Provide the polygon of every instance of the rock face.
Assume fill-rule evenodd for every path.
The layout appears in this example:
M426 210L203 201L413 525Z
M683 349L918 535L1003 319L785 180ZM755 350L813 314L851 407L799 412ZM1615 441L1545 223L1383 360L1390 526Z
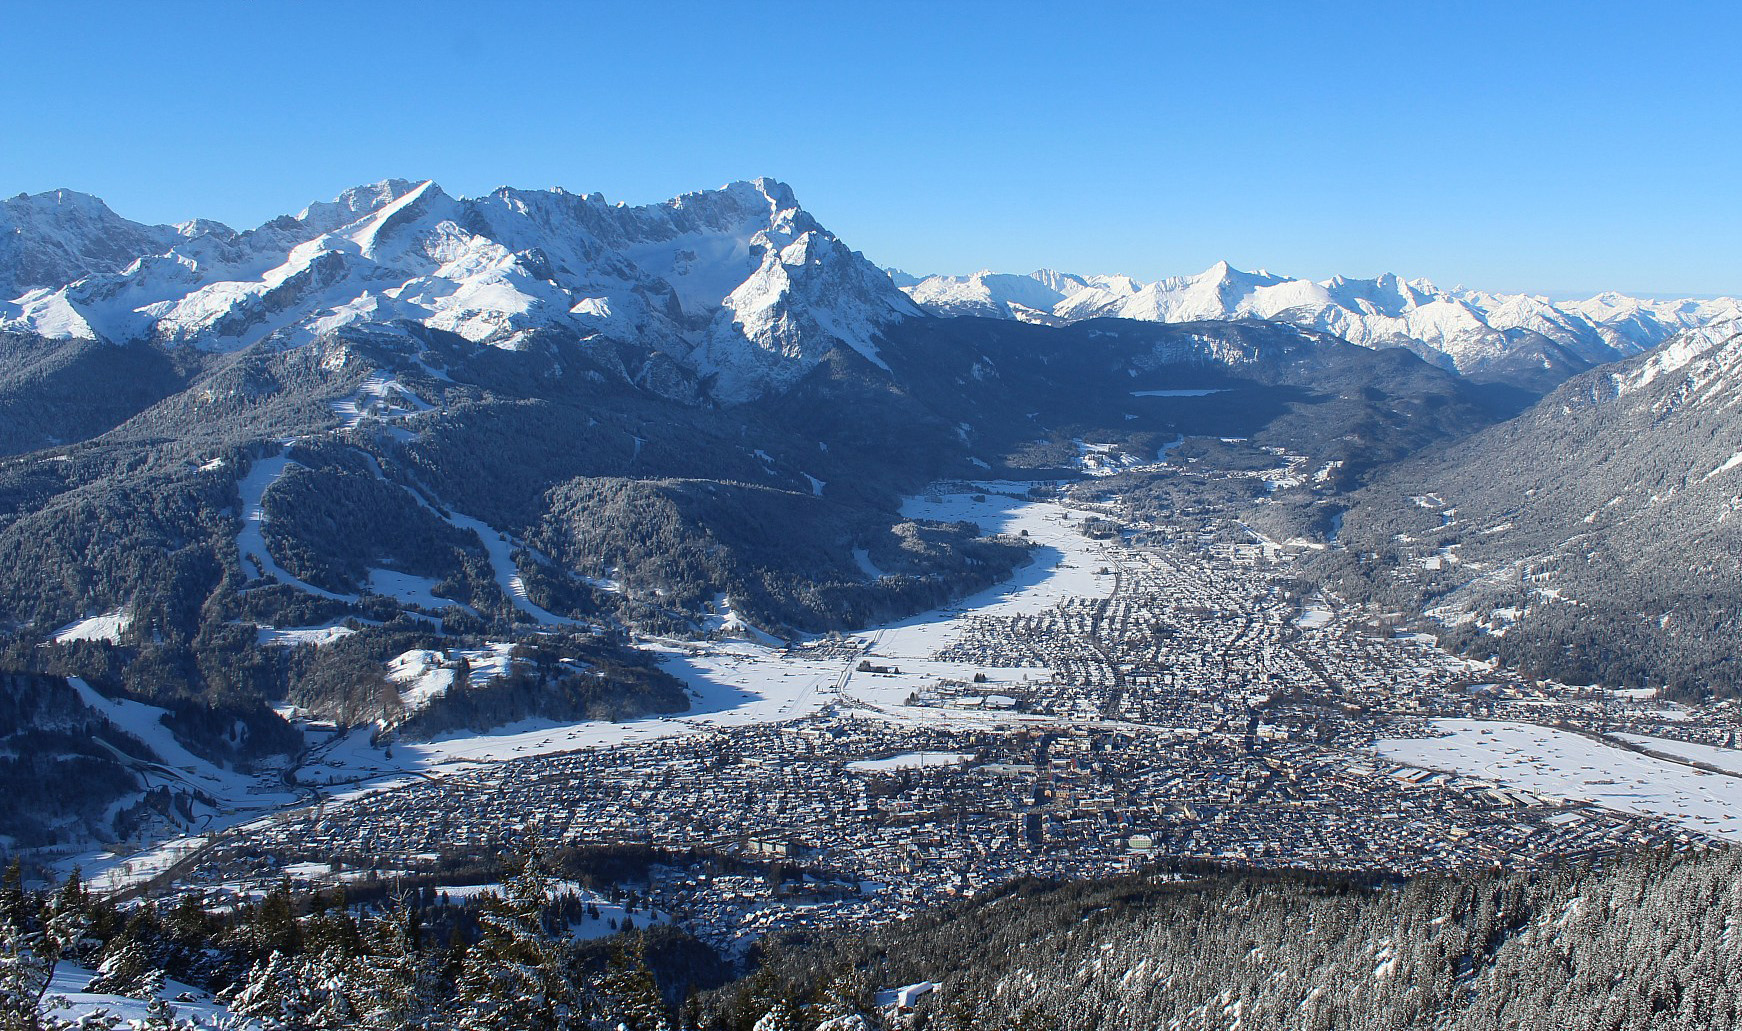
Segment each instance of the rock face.
M148 226L122 218L94 197L68 190L56 190L34 195L22 194L0 202L0 301L14 299L34 290L53 289L91 274L120 272L141 256L169 250L182 238L182 231L172 226Z
M1144 283L1126 276L1079 277L1044 269L1025 276L983 272L969 276L893 277L917 304L936 315L970 315L1056 323L1106 316L1167 323L1252 318L1282 321L1327 332L1368 347L1405 346L1439 365L1470 375L1519 380L1562 379L1591 366L1641 353L1677 334L1742 312L1736 299L1653 301L1607 293L1585 300L1554 303L1542 297L1441 289L1424 280L1405 280L1390 274L1367 280L1336 278L1317 282L1235 269L1223 261L1200 274Z
M881 272L820 225L781 183L760 178L641 207L608 204L602 196L503 188L474 200L450 197L431 181L383 180L240 234L204 221L181 228L140 226L117 217L94 198L64 191L7 202L6 219L19 226L8 244L19 256L4 266L12 279L0 325L53 338L79 337L120 342L146 340L213 351L235 350L267 340L290 347L350 325L415 323L485 345L514 349L539 330L600 342L633 342L665 353L699 376L711 376L717 399L743 400L800 378L839 345L878 365L876 337L889 322L922 314Z

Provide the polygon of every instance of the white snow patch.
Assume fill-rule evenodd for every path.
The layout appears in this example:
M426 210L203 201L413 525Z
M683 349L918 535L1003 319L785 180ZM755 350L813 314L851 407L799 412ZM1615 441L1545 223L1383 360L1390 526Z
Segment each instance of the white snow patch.
M105 641L118 644L121 636L132 623L132 613L124 605L104 614L80 620L63 627L52 636L56 643L67 643L75 641Z
M1434 720L1434 727L1448 733L1444 738L1376 741L1380 755L1416 767L1445 770L1477 777L1553 798L1585 800L1605 808L1665 818L1702 833L1742 842L1742 778L1702 772L1681 764L1628 751L1575 733L1528 724L1462 719Z
M268 789L262 782L220 767L188 751L162 721L168 710L134 701L104 697L81 678L69 677L67 681L88 708L102 715L118 728L141 742L157 756L158 763L132 764L138 777L148 788L163 785L197 790L212 798L231 813L242 807L254 807L287 804L294 796L274 788ZM87 863L86 870L101 871L103 866Z
M856 761L846 764L846 769L863 772L882 772L931 767L955 767L964 765L974 759L975 755L971 753L939 752L916 752L897 755L881 759Z
M1100 477L1111 476L1141 464L1140 458L1122 450L1117 444L1087 442L1078 438L1074 443L1079 451L1075 462L1079 469L1091 476Z
M1737 452L1724 462L1706 474L1702 480L1707 480L1736 468L1742 465L1742 452Z
M44 1007L53 1017L74 1022L103 1010L121 1021L123 1026L144 1027L149 1014L149 1000L113 994L85 992L84 988L97 976L97 971L63 961L56 965L46 996L50 999L63 999L65 1004ZM219 1027L231 1018L228 1008L215 1001L209 993L184 983L166 979L157 997L171 1001L174 1016L178 1021L195 1020L202 1027Z
M415 605L438 610L461 603L437 595L433 592L439 583L435 579L388 569L371 568L367 581L368 588L371 593L394 598L407 605Z
M440 651L418 649L402 653L387 663L387 678L398 686L400 701L408 712L416 712L428 705L430 701L445 694L453 685L456 675L455 669L444 667L444 656Z
M361 385L357 393L346 399L332 403L333 411L343 420L345 428L355 428L366 419L384 421L399 419L407 415L428 410L432 407L415 396L399 380L385 373L375 373Z
M870 559L868 549L857 548L852 551L855 561L860 569L869 579L876 580L881 578L886 574L875 565Z
M264 646L295 646L307 644L318 646L328 645L356 632L345 624L330 624L324 626L293 628L276 628L268 626L259 627L257 633L257 643Z
M1653 751L1704 764L1742 776L1742 749L1722 747L1670 739L1626 733L1612 733L1612 737L1648 748Z

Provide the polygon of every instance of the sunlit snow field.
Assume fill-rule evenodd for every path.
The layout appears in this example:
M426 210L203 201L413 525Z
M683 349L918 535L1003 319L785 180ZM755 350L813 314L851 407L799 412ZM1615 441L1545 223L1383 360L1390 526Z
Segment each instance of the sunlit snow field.
M1667 818L1696 831L1742 841L1742 777L1713 773L1616 747L1577 733L1512 722L1444 718L1433 723L1448 736L1426 739L1377 741L1377 751L1396 762L1483 778L1545 796L1588 801L1607 808ZM1634 737L1634 741L1664 752L1698 747L1659 739Z

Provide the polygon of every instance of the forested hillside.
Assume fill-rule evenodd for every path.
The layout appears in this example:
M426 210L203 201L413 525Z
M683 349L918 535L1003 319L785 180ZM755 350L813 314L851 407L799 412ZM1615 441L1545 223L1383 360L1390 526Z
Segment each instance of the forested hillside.
M1319 570L1351 596L1404 615L1426 613L1448 646L1572 683L1602 682L1614 686L1669 686L1690 696L1733 693L1742 676L1735 644L1742 601L1742 556L1735 519L1742 508L1742 424L1734 417L1742 391L1742 326L1730 321L1686 334L1657 351L1574 378L1521 416L1443 448L1429 449L1386 470L1355 497Z
M361 884L358 899L278 891L232 912L207 913L193 901L125 914L71 881L47 897L24 893L15 878L0 893L0 945L12 965L4 996L12 1019L30 1019L42 1005L33 995L58 961L97 972L89 990L148 999L167 975L206 991L267 1028L582 1028L871 1031L881 1028L1249 1031L1365 1031L1575 1027L1612 1031L1699 1031L1737 1026L1742 1017L1742 855L1729 851L1645 855L1555 872L1406 881L1201 869L1063 884L1025 881L884 929L762 943L731 983L732 967L695 940L638 914L635 894L609 885L628 868L608 855L533 855L497 893L450 901L429 888ZM607 896L622 934L602 941L576 941L573 928L597 921ZM921 986L898 1007L900 986Z
M1044 1028L1067 1031L1173 1028L1209 1031L1372 1031L1408 1028L1485 1031L1497 1028L1700 1029L1736 1027L1742 1019L1741 856L1729 851L1693 856L1644 856L1602 868L1453 880L1425 878L1371 887L1323 877L1149 876L1062 886L1028 883L874 934L776 951L761 974L717 997L718 1012L741 1026L773 1000L811 1018L788 1026L814 1026L844 985L868 1004L867 988L938 982L913 1021L934 1028Z

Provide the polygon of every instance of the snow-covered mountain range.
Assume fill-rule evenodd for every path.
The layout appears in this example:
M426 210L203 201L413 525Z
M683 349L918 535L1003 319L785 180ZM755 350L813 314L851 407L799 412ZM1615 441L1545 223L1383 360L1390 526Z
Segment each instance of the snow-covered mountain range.
M357 188L245 232L205 220L155 227L125 220L94 197L65 190L0 200L0 329L115 342L143 341L222 352L264 342L290 347L344 327L421 325L483 345L515 349L534 335L553 332L597 345L627 344L670 360L624 373L668 390L674 366L686 392L701 383L716 400L739 401L791 385L838 348L886 369L878 344L891 325L916 317L976 315L1057 325L1105 316L1168 323L1239 319L1275 320L1335 335L1367 347L1403 346L1450 370L1546 388L1587 367L1649 350L1678 333L1742 311L1737 299L1658 301L1608 294L1573 302L1438 287L1393 276L1311 281L1217 265L1200 274L1145 283L1125 276L1086 277L1056 272L917 277L879 270L806 213L785 184L762 178L639 207L608 203L601 195L502 188L478 198L450 197L434 183L393 179Z
M880 365L874 338L886 323L921 313L880 271L816 222L782 183L760 178L639 208L607 202L602 196L502 188L480 198L452 198L431 181L389 180L355 189L243 233L209 221L154 228L121 219L95 198L64 191L7 200L4 215L18 259L7 261L0 326L48 336L185 344L208 350L233 350L269 339L290 346L350 324L410 322L451 332L479 344L515 348L532 332L553 329L600 341L634 342L672 355L700 377L714 376L716 397L741 398L800 377L839 343Z
M1083 277L1043 269L1024 276L983 271L972 275L916 277L893 271L890 278L927 311L948 317L969 315L1054 323L1109 317L1165 322L1253 318L1283 321L1337 335L1366 347L1405 346L1438 363L1465 373L1481 372L1523 352L1533 359L1567 361L1576 366L1612 361L1655 347L1679 332L1742 312L1742 302L1735 299L1655 301L1605 293L1586 300L1554 302L1539 296L1441 289L1424 280L1405 280L1390 274L1371 279L1297 280L1263 271L1244 272L1221 262L1202 273L1146 283L1124 276Z

